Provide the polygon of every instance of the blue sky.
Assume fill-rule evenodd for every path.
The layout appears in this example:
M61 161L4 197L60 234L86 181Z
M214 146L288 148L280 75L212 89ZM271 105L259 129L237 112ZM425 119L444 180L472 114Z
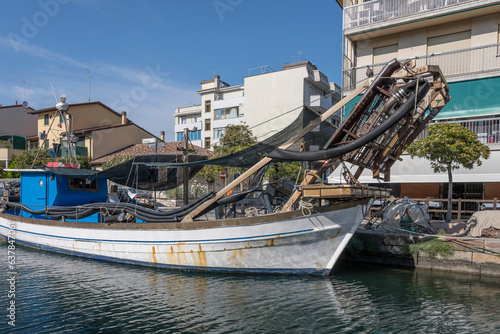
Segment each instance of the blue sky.
M302 51L301 58L312 62L333 81L340 84L341 76L342 11L334 0L267 0L179 0L175 1L103 0L51 0L27 1L2 1L0 16L0 105L12 105L16 99L20 104L24 99L23 80L26 85L26 95L31 107L38 109L55 105L51 84L57 96L66 93L68 103L88 102L89 96L89 82L87 68L91 69L91 101L100 101L119 112L126 111L131 120L158 136L161 130L166 131L166 140L174 140L174 112L176 107L198 104L200 100L195 91L200 88L199 81L212 78L214 73L231 85L240 85L250 69L268 64L273 70L281 69L283 64L298 61L297 52Z

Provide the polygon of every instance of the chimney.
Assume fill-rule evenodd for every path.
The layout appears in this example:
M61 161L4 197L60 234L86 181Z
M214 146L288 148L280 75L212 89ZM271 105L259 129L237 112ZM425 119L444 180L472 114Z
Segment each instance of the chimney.
M16 99L15 101L15 105L17 106L18 105L18 101Z
M127 119L126 118L127 114L124 110L121 114L122 120L123 121L120 123L125 124L127 123Z
M165 142L165 131L161 131L161 138L160 136L161 140L161 141Z

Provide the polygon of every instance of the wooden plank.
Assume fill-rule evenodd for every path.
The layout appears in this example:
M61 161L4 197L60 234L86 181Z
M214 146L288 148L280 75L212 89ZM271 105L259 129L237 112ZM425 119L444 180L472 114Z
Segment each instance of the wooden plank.
M353 185L306 185L300 186L304 197L328 199L339 198L352 197L359 198L372 197L381 198L390 196L390 189L377 187L373 187Z

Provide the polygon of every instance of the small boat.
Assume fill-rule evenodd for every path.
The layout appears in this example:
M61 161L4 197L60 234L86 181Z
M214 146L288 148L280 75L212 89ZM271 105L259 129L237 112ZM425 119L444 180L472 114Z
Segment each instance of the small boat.
M218 192L207 195L183 207L166 211L142 207L135 204L107 202L108 194L107 180L113 177L112 173L81 170L72 164L58 163L41 168L21 170L21 196L19 204L3 200L0 216L0 234L15 244L95 259L172 269L206 271L328 275L342 252L363 219L375 197L388 197L389 190L359 184L356 179L363 169L372 169L375 177L388 178L390 167L449 99L448 88L438 68L429 66L419 69L413 69L394 60L387 64L377 77L370 79L333 107L309 123L300 131L284 139L277 145L262 145L272 150L266 151L261 147L242 153L259 159L251 168ZM261 182L266 167L274 158L279 160L318 161L300 185L296 185L286 204L279 211L253 216L210 218L209 213L219 205L238 202L255 189ZM344 122L320 152L298 152L286 150L364 90L363 95ZM360 167L355 174L345 173L347 184L326 185L316 181L334 161L346 161ZM157 159L131 162L137 168L166 166L170 169L239 161L239 157L231 156L218 161L216 159L183 163L161 162ZM233 188L254 175L247 190L239 193L228 194ZM62 99L58 111L68 109ZM309 203L305 198L316 200L315 206Z

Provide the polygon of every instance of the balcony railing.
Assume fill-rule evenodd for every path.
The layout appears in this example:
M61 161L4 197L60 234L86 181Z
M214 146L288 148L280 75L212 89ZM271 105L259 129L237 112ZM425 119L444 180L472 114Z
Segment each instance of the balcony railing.
M355 28L377 23L390 21L409 16L423 14L427 16L431 16L438 10L447 7L451 7L470 2L474 2L479 0L379 0L377 1L369 1L344 8L344 30Z
M488 118L472 120L456 121L448 121L445 123L457 123L474 132L478 135L478 140L484 144L493 145L500 145L500 118ZM424 138L427 136L427 127L419 136L417 139Z
M427 65L438 65L447 80L459 78L464 78L484 73L500 72L500 57L499 53L500 47L499 43L478 47L454 51L439 53L411 58L415 59L416 67ZM360 66L346 69L343 72L343 86L344 91L349 91L353 89L367 78L366 74L367 66ZM370 65L375 75L381 71L385 63L379 63ZM399 60L402 62L406 60Z

